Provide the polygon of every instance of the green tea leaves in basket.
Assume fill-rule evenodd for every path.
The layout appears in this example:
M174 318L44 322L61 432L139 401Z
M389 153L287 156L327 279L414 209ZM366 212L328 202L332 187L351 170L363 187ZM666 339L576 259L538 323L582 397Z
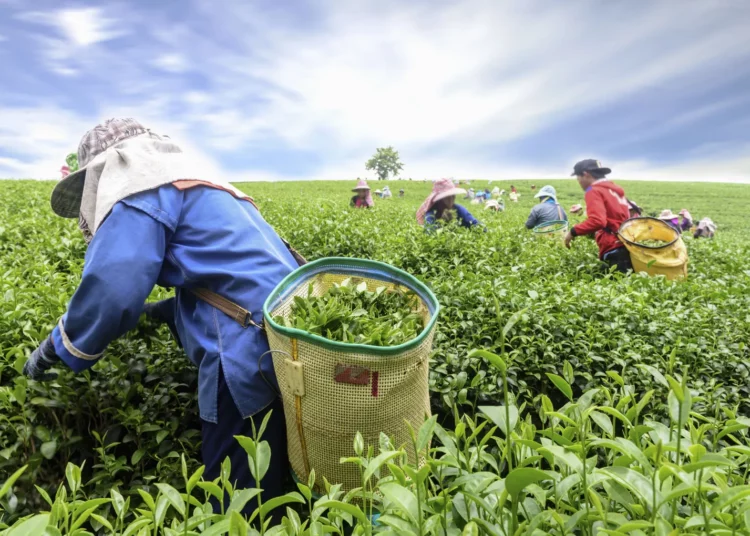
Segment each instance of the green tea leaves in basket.
M383 286L369 291L366 282L353 283L351 279L347 279L331 287L321 296L313 296L312 287L308 289L307 297L295 296L288 316L277 316L273 319L278 324L302 330L339 342L377 346L397 346L417 337L424 329L424 317L419 313L420 301L417 295L411 291L388 290Z

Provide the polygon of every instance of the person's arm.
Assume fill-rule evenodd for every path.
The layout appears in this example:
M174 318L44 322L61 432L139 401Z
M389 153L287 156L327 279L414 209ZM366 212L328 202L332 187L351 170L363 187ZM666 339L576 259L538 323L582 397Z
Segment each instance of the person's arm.
M143 310L144 303L156 283L164 259L170 231L165 225L138 208L120 202L115 205L110 214L98 230L87 251L81 283L74 294L63 317L52 333L52 339L56 353L69 367L78 372L88 369L98 360L109 343L135 326Z
M461 220L461 224L466 227L472 227L481 223L469 212L467 208L462 205L455 205L456 209L456 213Z
M573 236L579 236L593 234L600 230L605 228L607 223L606 211L604 203L600 193L596 191L592 188L585 196L587 219L576 225L571 230Z
M533 207L527 220L525 224L527 229L532 229L537 226L539 222L538 211L538 207L541 205L537 205Z

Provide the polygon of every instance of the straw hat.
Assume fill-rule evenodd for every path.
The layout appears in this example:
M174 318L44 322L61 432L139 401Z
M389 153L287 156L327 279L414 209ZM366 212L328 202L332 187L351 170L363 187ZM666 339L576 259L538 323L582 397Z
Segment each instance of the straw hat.
M370 190L370 188L367 183L365 179L360 179L358 182L356 187L351 190L355 192L359 190Z
M659 219L666 220L670 220L678 218L678 216L672 213L673 212L669 209L665 209L660 213L659 218Z
M444 178L435 181L433 184L433 188L432 193L428 196L420 207L417 212L417 220L420 225L424 225L424 218L426 214L432 207L435 203L447 197L468 193L465 189L459 188L454 185L452 179Z
M485 203L485 210L492 209L499 209L500 207L498 201L494 200L490 200Z

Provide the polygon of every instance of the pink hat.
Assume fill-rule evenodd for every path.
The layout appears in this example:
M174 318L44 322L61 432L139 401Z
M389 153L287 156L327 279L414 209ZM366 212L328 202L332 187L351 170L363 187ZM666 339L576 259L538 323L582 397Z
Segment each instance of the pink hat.
M579 204L575 204L571 206L570 211L570 212L575 213L577 213L581 211L582 210L582 206Z
M62 173L62 178L63 178L67 177L70 173L69 167L66 165L65 165L60 168L61 175Z
M352 189L352 191L363 190L370 190L370 188L367 183L365 179L359 179L359 180L356 187Z
M425 214L429 211L436 202L447 197L453 196L466 193L465 189L455 187L455 186L451 179L443 178L434 182L432 192L419 208L416 215L417 221L420 225L424 225Z
M688 210L684 208L679 211L679 214L688 219L692 219L690 214Z

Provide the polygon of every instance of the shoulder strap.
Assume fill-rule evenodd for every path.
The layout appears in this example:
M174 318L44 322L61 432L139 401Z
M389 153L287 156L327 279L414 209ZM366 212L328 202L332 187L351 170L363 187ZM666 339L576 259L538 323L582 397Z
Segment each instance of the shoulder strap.
M196 289L188 289L193 295L221 311L241 325L244 328L250 325L260 328L262 327L252 320L252 316L250 312L235 303L212 291L202 288Z
M251 312L228 299L214 292L204 288L199 288L195 289L186 289L198 298L221 311L237 322L244 328L250 325L262 329L262 326L253 321ZM279 237L300 267L308 261L300 254L284 239Z
M557 208L559 222L563 220L563 216L560 204L558 203L557 204Z

